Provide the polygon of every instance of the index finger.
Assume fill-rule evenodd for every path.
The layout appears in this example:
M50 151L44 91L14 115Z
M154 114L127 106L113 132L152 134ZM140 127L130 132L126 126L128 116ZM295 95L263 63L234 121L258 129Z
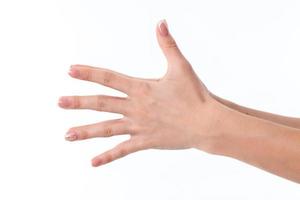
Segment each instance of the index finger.
M72 65L70 69L69 75L74 78L93 82L98 83L105 86L118 90L127 94L130 94L131 91L134 86L136 81L135 78L107 69L89 66L87 65L80 65L76 64L78 65Z

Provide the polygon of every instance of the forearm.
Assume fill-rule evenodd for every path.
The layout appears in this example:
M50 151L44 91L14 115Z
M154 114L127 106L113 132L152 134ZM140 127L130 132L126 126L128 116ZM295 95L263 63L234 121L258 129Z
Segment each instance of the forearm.
M210 93L212 97L221 103L233 109L243 113L249 115L267 120L272 121L276 123L280 123L280 124L300 129L300 118L298 118L283 116L267 112L257 110L250 108L245 107L229 101L227 100Z
M237 111L224 107L224 111L220 115L222 121L219 122L220 133L214 140L211 153L231 157L237 159L275 174L300 183L300 130L278 124L262 119L257 118L237 112Z

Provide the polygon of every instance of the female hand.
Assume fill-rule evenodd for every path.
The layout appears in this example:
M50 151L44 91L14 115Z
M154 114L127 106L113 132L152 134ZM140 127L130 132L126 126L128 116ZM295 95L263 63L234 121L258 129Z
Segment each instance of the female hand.
M124 134L130 134L130 139L121 143L114 148L103 153L92 160L92 166L98 166L112 161L134 152L151 148L162 149L179 149L192 148L196 147L206 151L210 151L212 140L217 134L216 124L220 121L218 117L221 109L220 104L212 98L204 85L199 79L193 70L190 64L181 53L175 41L169 33L167 25L165 21L161 21L158 25L156 29L157 38L160 46L167 60L168 68L166 75L162 78L156 80L133 78L110 70L83 65L73 65L70 70L69 75L74 78L98 83L103 85L126 93L129 97L117 97L101 95L91 96L65 96L60 98L59 103L59 107L70 109L89 109L123 114L124 118L111 120L88 125L70 128L66 135L66 139L70 141L80 140L98 137L107 137Z

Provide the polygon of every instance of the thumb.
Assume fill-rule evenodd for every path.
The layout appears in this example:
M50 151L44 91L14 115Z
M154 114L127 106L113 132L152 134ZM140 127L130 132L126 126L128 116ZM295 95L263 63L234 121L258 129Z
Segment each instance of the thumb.
M156 32L157 38L159 45L163 52L166 58L169 65L175 64L179 62L182 63L182 61L186 61L186 60L183 55L180 51L175 41L169 31L168 26L166 20L162 20L160 21L159 21L156 28Z

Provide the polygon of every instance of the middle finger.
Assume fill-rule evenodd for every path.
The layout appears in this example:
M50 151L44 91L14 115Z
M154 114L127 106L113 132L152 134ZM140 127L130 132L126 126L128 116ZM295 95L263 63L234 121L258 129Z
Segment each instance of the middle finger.
M129 101L127 98L123 97L118 97L102 95L92 95L88 96L64 96L59 99L59 106L63 108L70 109L89 109L93 110L106 112L119 113L125 115L126 115L127 112L129 107L128 105Z

